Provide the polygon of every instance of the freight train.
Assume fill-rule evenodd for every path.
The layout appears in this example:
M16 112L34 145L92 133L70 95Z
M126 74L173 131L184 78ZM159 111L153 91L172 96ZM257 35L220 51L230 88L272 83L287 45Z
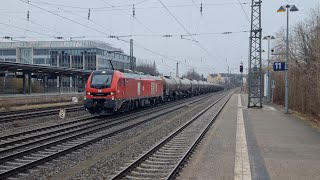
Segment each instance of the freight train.
M164 102L205 93L220 91L224 89L223 86L203 81L192 80L185 78L179 78L167 76L153 76L128 70L124 71L112 70L106 70L104 71L93 71L88 80L86 86L86 92L84 106L91 114L102 115L109 115L115 112L133 110L141 107L159 104Z

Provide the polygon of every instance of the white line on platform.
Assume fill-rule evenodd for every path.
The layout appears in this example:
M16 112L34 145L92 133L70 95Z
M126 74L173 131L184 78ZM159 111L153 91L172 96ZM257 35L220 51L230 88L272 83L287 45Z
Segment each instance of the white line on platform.
M241 100L241 96L239 93L238 98L238 103L237 118L237 122L236 143L236 151L235 160L234 179L237 180L248 180L252 179L248 152L244 123L243 116L243 110L240 108L242 107Z

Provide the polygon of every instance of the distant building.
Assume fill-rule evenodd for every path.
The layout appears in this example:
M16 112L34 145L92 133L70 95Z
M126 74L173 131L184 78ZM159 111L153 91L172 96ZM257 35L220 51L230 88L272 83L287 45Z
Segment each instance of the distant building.
M30 64L39 64L51 66L74 68L88 70L96 70L111 69L110 59L115 69L130 69L130 56L125 54L122 49L115 48L108 44L100 41L82 40L84 41L40 41L18 42L0 42L0 60L25 63ZM136 61L134 57L134 66Z
M18 42L0 42L0 61L4 61L20 63L42 65L55 67L71 68L86 70L99 70L112 69L110 62L111 60L114 69L130 69L130 56L125 54L122 49L113 47L109 44L99 41L81 40L83 41L40 41ZM32 77L38 77L32 79L33 83L41 82L41 84L44 90L41 92L63 92L84 91L84 77L72 77L72 74L66 75L61 75L54 73L42 72L34 73L33 71ZM9 72L17 75L15 77L21 76L21 73L18 68L16 72ZM8 72L4 73L2 69L2 77L6 78ZM136 59L134 56L133 61L133 67L136 63ZM1 77L1 70L0 72L0 79ZM4 92L5 88L1 91Z

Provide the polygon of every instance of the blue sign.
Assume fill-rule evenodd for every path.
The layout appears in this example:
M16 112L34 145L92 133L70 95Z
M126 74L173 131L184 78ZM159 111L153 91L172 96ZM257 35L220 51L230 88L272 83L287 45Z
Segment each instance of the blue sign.
M285 62L274 62L273 67L273 71L285 71Z

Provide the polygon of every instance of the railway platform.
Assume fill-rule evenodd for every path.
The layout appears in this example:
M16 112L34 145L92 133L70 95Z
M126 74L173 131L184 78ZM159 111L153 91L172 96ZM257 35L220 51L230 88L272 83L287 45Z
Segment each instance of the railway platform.
M55 106L70 104L73 104L79 102L83 100L84 93L34 93L36 94L24 95L1 95L0 98L0 112L7 111L6 109L15 110L29 109L42 107Z
M282 111L270 106L265 105L263 109L249 109L246 107L247 103L247 96L243 94L234 94L211 128L179 175L178 179L259 179L320 179L320 133L305 122L291 115L285 114Z

